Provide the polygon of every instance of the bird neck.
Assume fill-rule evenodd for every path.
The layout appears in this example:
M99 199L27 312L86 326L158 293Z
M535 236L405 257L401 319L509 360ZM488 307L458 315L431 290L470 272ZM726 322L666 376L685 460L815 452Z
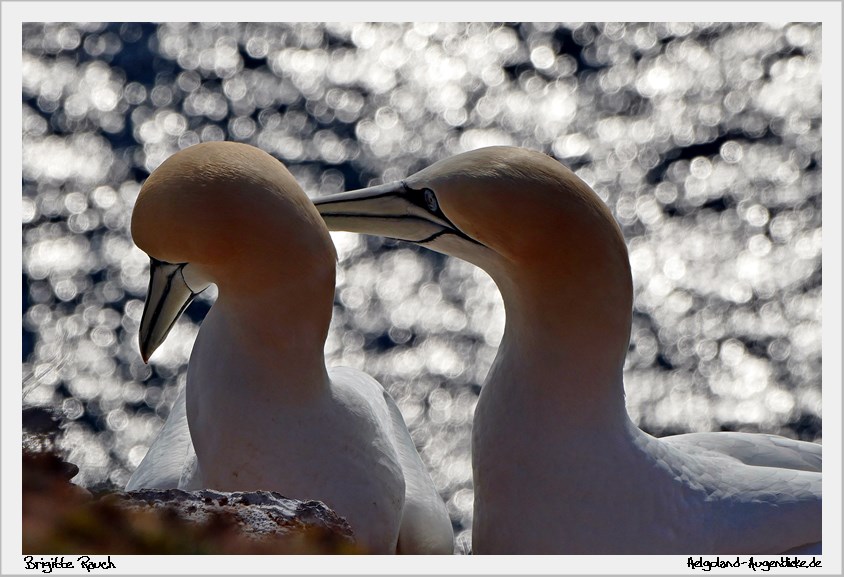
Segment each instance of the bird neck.
M220 287L220 297L211 309L200 330L200 336L226 341L209 345L208 350L240 359L236 364L218 362L219 370L226 370L227 366L249 367L250 375L232 375L232 379L240 379L256 390L266 388L262 395L279 395L289 400L292 395L309 396L328 386L328 378L324 360L324 346L332 310L331 294L319 295L326 291L320 286L302 287L297 290L251 292L244 294L225 292L225 287ZM270 287L285 286L271 283Z
M552 407L555 417L603 427L627 422L623 383L623 366L628 347L632 315L632 281L626 259L622 265L606 271L607 260L601 260L601 266L591 266L573 270L571 263L550 263L536 269L512 269L495 279L502 293L506 316L506 325L499 352L487 382L496 387L519 388L512 394L535 395L537 403Z

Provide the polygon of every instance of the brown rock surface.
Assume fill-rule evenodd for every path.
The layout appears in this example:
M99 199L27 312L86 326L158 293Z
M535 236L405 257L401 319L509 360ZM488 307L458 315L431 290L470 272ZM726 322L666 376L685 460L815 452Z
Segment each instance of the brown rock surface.
M225 493L213 491L149 490L107 493L96 497L69 481L77 469L50 451L25 451L23 455L23 554L85 553L90 554L339 554L357 553L352 530L344 519L318 501L297 501L272 492Z

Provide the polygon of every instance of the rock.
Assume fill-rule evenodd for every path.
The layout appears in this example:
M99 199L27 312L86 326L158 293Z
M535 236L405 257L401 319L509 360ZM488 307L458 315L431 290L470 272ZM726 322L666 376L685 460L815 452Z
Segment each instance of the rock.
M173 512L181 520L197 524L206 524L225 519L236 524L242 535L249 539L269 545L276 544L283 549L289 546L290 552L303 553L355 553L354 534L347 521L321 502L289 499L278 493L266 491L244 492L221 492L210 490L185 491L177 489L145 489L128 492L114 492L102 498L119 503L122 508L132 510L167 510Z
M123 492L92 493L70 482L77 469L51 448L37 445L38 450L23 449L22 528L23 554L114 554L118 555L209 554L347 554L363 552L355 546L353 532L345 520L320 502L290 500L277 493L265 492L224 493L215 491L146 490Z

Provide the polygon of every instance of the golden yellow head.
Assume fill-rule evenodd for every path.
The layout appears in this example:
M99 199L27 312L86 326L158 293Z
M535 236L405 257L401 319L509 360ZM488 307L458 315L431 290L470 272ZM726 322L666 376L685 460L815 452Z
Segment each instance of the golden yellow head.
M279 252L293 256L297 249L307 248L310 253L323 252L332 260L334 249L325 226L309 199L284 165L260 149L244 144L228 142L210 142L196 145L175 153L150 175L141 189L132 215L131 232L136 245L154 258L171 263L190 262L210 268L240 266L243 259L255 261L248 253Z
M164 340L176 321L194 297L212 283L219 285L221 298L225 295L240 299L277 298L288 306L291 302L314 307L327 329L333 295L336 253L325 224L309 199L283 164L265 152L248 145L228 142L215 142L196 145L174 154L152 173L141 189L132 216L131 230L135 243L151 257L150 283L140 328L141 353L145 361Z

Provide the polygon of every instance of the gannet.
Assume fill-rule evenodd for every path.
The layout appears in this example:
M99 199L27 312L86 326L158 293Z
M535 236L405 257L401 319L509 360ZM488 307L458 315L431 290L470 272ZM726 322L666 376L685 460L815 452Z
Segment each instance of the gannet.
M478 400L473 424L472 453L474 490L473 553L506 554L678 554L775 553L818 550L821 539L821 446L770 435L734 433L700 433L654 438L633 425L624 406L623 367L631 329L633 287L626 245L618 224L594 191L561 163L539 152L509 147L491 147L460 154L438 162L401 181L319 198L314 202L330 229L381 235L404 240L471 262L488 272L501 292L507 321L501 343Z
M336 255L329 233L313 205L285 167L268 154L245 144L219 142L196 145L174 154L152 173L141 189L132 216L132 239L151 257L150 284L140 327L140 349L145 363L194 297L214 282L220 293L200 327L189 361L186 384L166 424L129 483L129 488L210 488L226 491L272 490L293 498L321 500L349 522L362 549L371 553L453 553L453 531L445 506L420 458L396 404L375 378L351 368L326 369L323 352L333 307Z

